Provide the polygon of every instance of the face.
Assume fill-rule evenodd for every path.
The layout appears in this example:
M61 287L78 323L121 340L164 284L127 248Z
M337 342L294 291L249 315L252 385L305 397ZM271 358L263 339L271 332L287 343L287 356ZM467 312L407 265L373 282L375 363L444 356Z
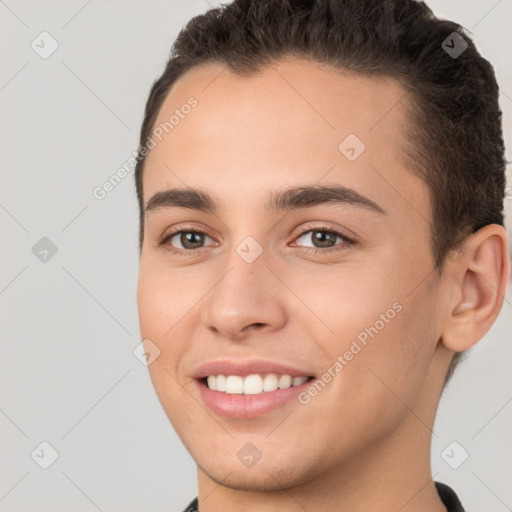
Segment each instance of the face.
M427 186L406 169L401 153L407 132L405 91L393 79L372 79L340 74L307 61L282 61L254 77L240 77L214 64L190 70L173 86L156 120L155 129L179 111L179 120L148 154L143 177L144 204L154 204L146 211L137 295L141 334L151 353L157 347L161 354L148 366L151 378L164 411L204 476L229 487L245 489L274 489L294 485L347 468L410 424L411 409L403 404L434 403L425 384L441 336L442 282L435 269L429 242L431 212ZM283 365L310 379L305 384L252 395L209 390L198 374L248 375L272 373L270 363ZM210 209L170 194L154 195L172 189L194 189L211 198ZM258 360L268 366L200 370L208 362L249 363ZM301 202L288 190L314 186L319 192L306 194ZM414 426L421 436L431 434L418 420ZM197 103L193 108L183 108L192 96Z

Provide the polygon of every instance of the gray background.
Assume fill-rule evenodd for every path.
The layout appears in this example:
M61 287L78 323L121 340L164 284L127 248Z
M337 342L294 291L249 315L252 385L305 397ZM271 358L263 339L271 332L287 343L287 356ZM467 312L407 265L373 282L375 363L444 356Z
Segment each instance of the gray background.
M1 246L0 305L2 329L0 379L0 511L180 511L197 494L195 464L172 429L154 393L146 367L132 354L140 342L136 304L137 254L137 209L133 179L131 174L100 202L91 193L121 167L136 149L145 101L152 83L162 71L172 43L180 28L193 16L220 3L206 0L122 1L79 0L57 1L0 0L0 105L1 183L0 194ZM502 512L512 509L512 388L511 359L512 297L509 289L499 319L459 370L443 397L434 431L432 462L435 479L452 485L469 511ZM506 141L510 149L512 114L512 76L510 64L512 0L452 1L428 1L437 15L453 19L471 31L482 54L494 64L499 79ZM31 47L32 41L41 46L42 31L47 31L60 46L45 60ZM35 245L46 236L58 250L43 263L32 251ZM40 443L48 442L59 456L47 470L39 465L51 462L51 449ZM512 192L510 187L507 207L508 230L511 234ZM45 39L44 48L48 50L52 41Z

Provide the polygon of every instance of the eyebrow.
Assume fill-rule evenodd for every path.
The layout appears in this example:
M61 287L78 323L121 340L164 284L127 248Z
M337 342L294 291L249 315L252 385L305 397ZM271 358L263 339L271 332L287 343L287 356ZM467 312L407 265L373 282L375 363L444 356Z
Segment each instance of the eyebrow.
M271 193L265 206L267 212L272 213L312 207L325 204L349 204L376 213L387 215L387 212L376 203L367 197L350 188L339 185L329 186L310 185L290 188ZM146 202L145 213L164 208L181 207L209 213L217 213L217 208L214 199L208 194L201 190L190 188L175 188L157 192Z

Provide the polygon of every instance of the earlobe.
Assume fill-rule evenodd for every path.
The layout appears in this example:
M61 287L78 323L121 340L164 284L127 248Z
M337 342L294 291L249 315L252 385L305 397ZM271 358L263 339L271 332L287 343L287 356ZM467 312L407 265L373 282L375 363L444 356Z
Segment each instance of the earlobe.
M508 251L508 239L506 230L502 226L495 224L491 224L482 228L468 238L463 256L451 264L455 266L452 273L454 281L453 285L457 287L457 301L449 306L451 310L442 337L443 344L448 348L456 352L461 352L470 348L482 338L490 329L502 308L510 271L510 263Z

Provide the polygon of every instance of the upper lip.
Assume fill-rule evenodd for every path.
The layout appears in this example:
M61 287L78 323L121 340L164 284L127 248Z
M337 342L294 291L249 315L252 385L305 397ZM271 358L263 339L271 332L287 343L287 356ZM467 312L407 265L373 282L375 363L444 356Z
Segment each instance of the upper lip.
M247 361L223 360L212 360L201 365L194 371L193 378L200 379L212 375L233 375L246 376L252 374L263 374L272 373L290 375L291 377L302 376L310 377L314 375L310 370L297 368L272 361L257 359L245 360Z

